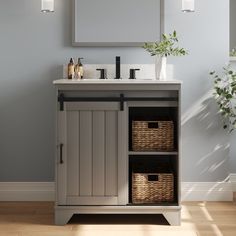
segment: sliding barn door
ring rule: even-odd
[[[58,144],[59,148],[58,153],[57,175],[59,186],[57,186],[58,192],[58,203],[62,205],[114,205],[127,203],[127,186],[128,178],[126,173],[128,173],[127,166],[127,147],[125,127],[126,111],[120,111],[119,103],[111,102],[70,102],[65,104],[65,111],[58,111]]]

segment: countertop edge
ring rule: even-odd
[[[166,80],[166,81],[143,79],[145,80],[106,80],[90,79],[82,80],[78,81],[65,79],[60,79],[58,80],[54,80],[53,83],[55,85],[137,85],[144,84],[148,85],[153,84],[161,84],[159,85],[168,84],[182,84],[182,81],[178,80]]]

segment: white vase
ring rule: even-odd
[[[166,80],[166,67],[167,57],[164,57],[156,56],[155,61],[156,59],[155,64],[155,74],[156,80],[164,80],[162,81]]]

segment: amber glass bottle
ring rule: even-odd
[[[68,66],[68,79],[73,79],[74,77],[74,73],[75,65],[73,59],[74,58],[71,58],[69,63]]]
[[[84,75],[83,63],[82,65],[81,61],[83,59],[85,58],[78,58],[78,62],[80,75],[81,79],[83,79]]]

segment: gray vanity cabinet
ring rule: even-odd
[[[162,214],[171,225],[179,225],[181,208],[180,201],[180,175],[179,171],[180,149],[180,102],[181,82],[177,81],[107,80],[83,80],[77,81],[65,80],[54,81],[57,91],[57,106],[56,179],[55,224],[60,225],[66,224],[74,214]],[[135,150],[132,145],[133,137],[133,121],[146,120],[150,121],[172,119],[174,126],[174,149],[169,151],[161,150]],[[140,204],[133,201],[134,191],[133,173],[144,167],[141,171],[149,173],[158,173],[159,166],[167,166],[168,173],[172,175],[172,182],[173,200],[167,200],[163,202],[156,201],[151,204],[145,202]],[[150,181],[159,181],[155,179]]]
[[[126,168],[126,161],[123,153],[126,149],[126,145],[122,137],[122,133],[126,111],[119,111],[119,103],[115,102],[71,102],[69,103],[64,103],[64,111],[58,111],[58,151],[57,168],[58,184],[57,188],[58,196],[57,200],[59,205],[112,205],[127,204],[127,193],[121,189],[127,189],[126,185],[127,181],[123,171],[118,171]]]

